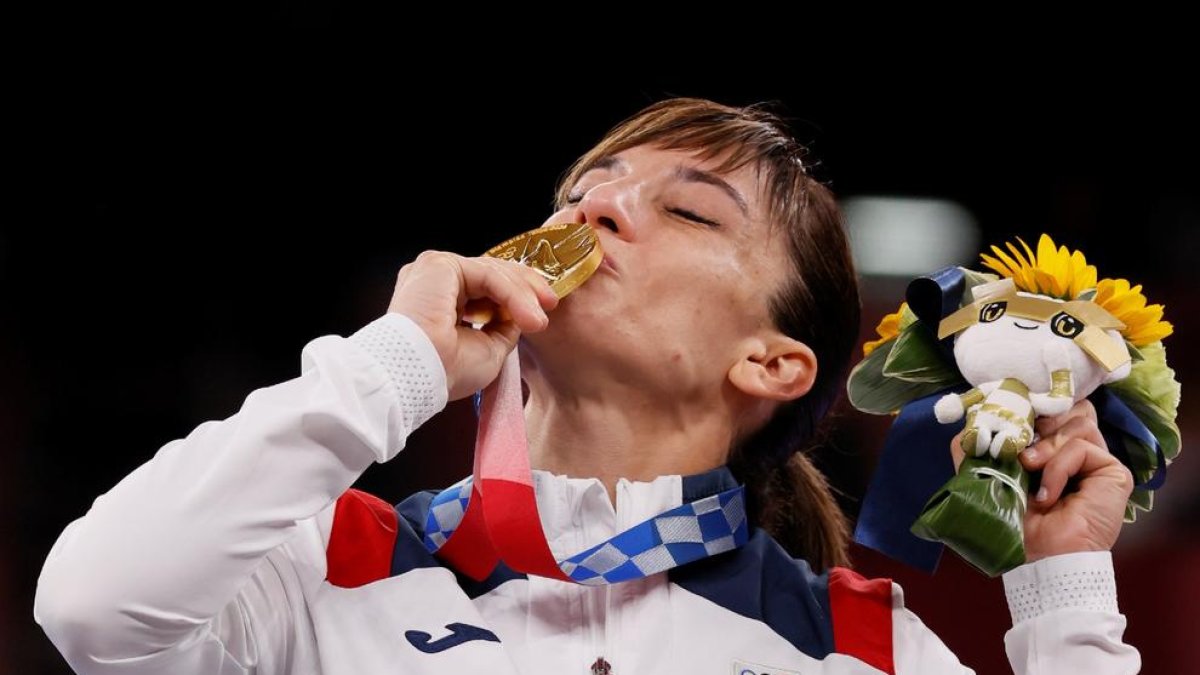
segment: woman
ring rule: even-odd
[[[238,412],[169,443],[68,526],[50,553],[39,584],[34,617],[80,673],[338,673],[449,672],[529,673],[970,673],[903,604],[902,589],[887,580],[867,580],[846,569],[847,527],[819,472],[799,452],[840,388],[860,316],[855,278],[833,195],[806,174],[801,149],[766,111],[680,98],[652,105],[614,129],[564,176],[549,223],[575,222],[593,225],[607,257],[596,275],[561,303],[538,274],[511,262],[428,251],[400,270],[388,312],[349,337],[321,336],[304,346],[300,377],[252,392]],[[540,520],[552,553],[560,560],[675,507],[747,484],[749,540],[683,565],[620,583],[591,586],[514,573],[502,564],[480,582],[459,573],[425,547],[432,494],[417,494],[395,508],[349,487],[372,462],[393,458],[411,432],[446,404],[488,385],[517,341],[528,398],[525,414]],[[1030,509],[1027,550],[1038,559],[1004,576],[1016,624],[1004,638],[1017,673],[1136,672],[1138,652],[1122,642],[1109,555],[1133,479],[1106,450],[1087,403],[1047,423],[1026,467],[1043,469],[1048,496]],[[483,298],[500,305],[512,319],[477,332],[460,321],[467,300]],[[1059,499],[1069,474],[1082,479],[1072,499]]]

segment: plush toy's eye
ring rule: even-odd
[[[1073,338],[1078,335],[1083,331],[1084,327],[1083,323],[1074,317],[1064,312],[1060,312],[1051,318],[1050,322],[1053,333],[1065,338]]]
[[[1000,318],[1006,313],[1007,301],[998,301],[986,304],[980,311],[979,320],[982,324],[992,322]]]

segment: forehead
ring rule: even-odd
[[[721,176],[729,180],[739,180],[751,185],[757,182],[755,164],[752,160],[733,170],[722,166],[732,153],[728,151],[717,155],[705,149],[692,149],[670,148],[652,143],[639,145],[599,157],[596,162],[614,159],[643,167],[660,169],[680,165],[701,169]]]

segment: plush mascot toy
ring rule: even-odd
[[[999,275],[952,267],[913,281],[899,311],[883,319],[878,328],[880,338],[864,346],[864,360],[853,369],[848,386],[851,403],[867,413],[898,413],[860,517],[856,540],[918,566],[933,569],[940,551],[914,542],[911,538],[948,545],[981,571],[994,576],[1025,562],[1023,527],[1027,496],[1038,477],[1026,474],[1017,454],[1036,441],[1035,418],[1062,414],[1086,397],[1096,406],[1108,448],[1133,472],[1137,485],[1126,509],[1126,521],[1152,506],[1152,491],[1163,483],[1166,467],[1179,452],[1180,438],[1175,419],[1181,390],[1166,362],[1162,339],[1172,332],[1161,305],[1147,305],[1140,286],[1131,287],[1126,280],[1099,279],[1081,252],[1059,248],[1043,234],[1036,253],[1018,238],[1021,249],[1010,243],[981,256],[985,265]],[[966,457],[955,474],[947,443],[958,430]]]

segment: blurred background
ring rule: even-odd
[[[1054,63],[973,65],[960,76],[944,56],[912,64],[884,58],[863,69],[805,56],[805,64],[759,67],[770,59],[679,55],[627,64],[551,50],[527,63],[501,63],[508,41],[441,43],[432,53],[409,43],[420,32],[403,17],[315,1],[277,4],[220,20],[172,16],[162,31],[145,30],[146,17],[87,17],[36,57],[45,69],[18,69],[18,175],[10,188],[20,209],[0,223],[0,509],[0,673],[66,673],[68,669],[32,618],[32,600],[41,563],[62,528],[161,446],[207,420],[228,418],[252,390],[298,376],[300,349],[317,335],[349,334],[386,310],[398,268],[429,248],[473,254],[544,221],[559,174],[615,123],[655,100],[674,95],[700,96],[735,105],[775,100],[818,162],[815,173],[843,199],[862,275],[864,341],[880,318],[897,307],[910,276],[949,264],[976,265],[982,248],[1020,236],[1032,244],[1041,232],[1085,253],[1101,274],[1142,283],[1150,302],[1164,303],[1176,333],[1165,341],[1184,394],[1179,419],[1185,445],[1151,511],[1125,527],[1115,553],[1120,606],[1129,619],[1125,640],[1140,649],[1147,674],[1190,669],[1200,594],[1200,470],[1192,440],[1200,437],[1200,415],[1188,396],[1200,370],[1193,347],[1200,335],[1196,256],[1200,251],[1200,145],[1192,68],[1169,54],[1108,57],[1102,47]],[[889,576],[905,586],[907,602],[965,663],[981,674],[1009,673],[1002,638],[1010,624],[1002,586],[948,554],[932,577],[856,547],[854,564],[867,576]],[[396,461],[370,468],[357,485],[395,503],[414,490],[442,486],[468,473],[474,417],[467,402],[457,402],[418,431]],[[839,432],[820,460],[854,518],[890,421],[840,407]]]

